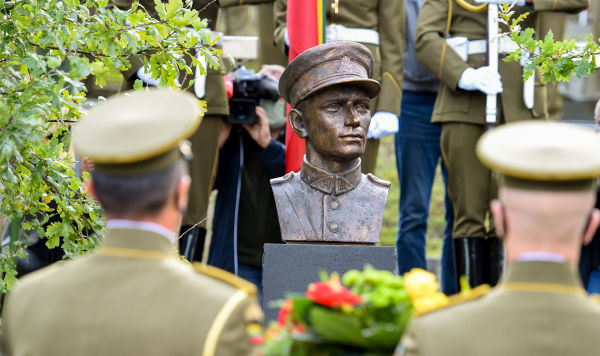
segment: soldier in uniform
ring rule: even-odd
[[[327,0],[327,15],[326,42],[345,41],[353,41],[358,42],[368,47],[375,57],[375,63],[374,78],[381,83],[381,92],[372,105],[373,114],[367,147],[363,158],[362,169],[364,173],[375,172],[376,162],[379,142],[377,139],[397,132],[401,103],[403,76],[405,14],[403,1],[393,0]],[[276,0],[274,5],[275,27],[274,39],[277,45],[285,49],[286,45],[286,20],[287,0]]]
[[[389,183],[381,180],[370,174],[365,176],[361,172],[361,157],[364,152],[370,117],[370,101],[380,91],[380,84],[372,79],[374,63],[373,55],[367,47],[354,42],[335,42],[314,47],[301,54],[290,63],[281,77],[279,84],[280,93],[292,107],[289,115],[290,125],[299,136],[305,139],[306,153],[301,171],[297,173],[292,172],[283,177],[271,180],[283,239],[287,242],[324,242],[373,244],[378,242]]]
[[[482,137],[477,148],[478,156],[485,165],[499,173],[499,200],[495,200],[491,206],[498,233],[503,235],[506,251],[507,267],[502,280],[496,288],[486,293],[487,286],[480,286],[465,294],[455,296],[450,306],[415,318],[398,348],[397,355],[497,356],[504,355],[596,355],[600,347],[597,331],[600,326],[600,306],[597,301],[587,297],[577,271],[580,248],[591,239],[600,221],[600,211],[594,207],[598,176],[600,176],[600,137],[591,130],[563,123],[530,121],[509,124],[491,130]]]
[[[194,132],[200,123],[199,108],[195,98],[189,94],[171,91],[151,90],[112,97],[105,104],[95,107],[73,130],[73,144],[77,154],[93,160],[95,166],[91,181],[87,182],[88,192],[100,202],[106,217],[106,235],[97,250],[84,257],[37,271],[21,279],[9,295],[2,316],[1,346],[5,355],[196,355],[247,355],[254,351],[247,331],[259,328],[262,313],[256,303],[254,286],[226,272],[206,266],[186,264],[180,260],[176,249],[178,225],[186,205],[190,179],[182,156],[191,150],[181,143]]]
[[[426,0],[420,12],[417,26],[416,53],[421,63],[442,81],[433,111],[432,122],[441,124],[441,149],[448,171],[448,190],[455,212],[453,233],[456,273],[457,277],[465,275],[472,286],[484,283],[496,283],[501,268],[498,255],[501,251],[489,212],[489,203],[496,193],[492,173],[477,160],[474,149],[476,141],[484,132],[486,96],[501,93],[498,97],[498,123],[530,119],[547,119],[546,88],[537,75],[531,109],[525,105],[521,65],[517,62],[499,61],[499,74],[486,65],[487,35],[487,2],[504,2],[504,0],[478,0],[486,3],[478,4],[473,0]],[[578,11],[586,8],[588,0],[527,0],[527,5],[514,7],[515,16],[523,12],[531,13],[521,27],[534,27],[537,11]],[[503,39],[500,47],[506,50],[515,50],[514,43]],[[512,4],[513,0],[505,0]]]

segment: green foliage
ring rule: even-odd
[[[74,173],[74,159],[70,149],[70,125],[78,120],[82,114],[80,108],[85,96],[82,80],[92,74],[96,76],[97,85],[103,86],[108,78],[131,67],[130,58],[135,55],[143,58],[148,72],[158,79],[161,87],[177,88],[177,78],[180,70],[192,74],[191,68],[186,63],[197,51],[207,57],[210,66],[218,65],[217,57],[221,55],[221,51],[211,47],[215,41],[204,20],[199,19],[197,11],[191,9],[180,0],[156,1],[157,19],[151,17],[148,11],[136,2],[127,11],[110,6],[107,0],[0,0],[0,212],[8,217],[18,229],[14,228],[10,235],[10,244],[3,250],[0,259],[0,291],[8,291],[16,280],[16,258],[26,256],[26,238],[17,238],[22,230],[36,231],[50,248],[61,246],[68,258],[80,255],[94,248],[98,241],[94,232],[102,229],[101,210],[87,195],[82,182]]]
[[[524,79],[529,78],[538,69],[540,73],[542,81],[549,82],[569,81],[573,74],[581,78],[593,73],[596,68],[596,55],[600,54],[600,46],[594,39],[592,34],[589,35],[584,45],[578,45],[575,40],[554,41],[552,32],[548,33],[544,39],[534,39],[534,29],[528,28],[523,30],[519,25],[529,14],[523,14],[513,19],[514,12],[511,5],[505,3],[500,9],[500,22],[507,26],[508,30],[504,35],[509,36],[520,48],[506,56],[505,61],[520,61],[524,53],[530,54],[530,60],[524,69],[523,75]]]

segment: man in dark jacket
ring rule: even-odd
[[[281,243],[281,236],[274,199],[269,180],[283,175],[285,170],[285,146],[278,138],[285,121],[283,101],[273,102],[264,99],[256,109],[257,121],[254,125],[232,125],[226,124],[219,139],[220,148],[218,165],[214,188],[218,191],[215,208],[208,263],[231,272],[254,283],[260,290],[262,283],[262,261],[263,247],[265,243]]]

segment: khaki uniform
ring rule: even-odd
[[[375,57],[375,69],[373,78],[381,83],[382,88],[377,98],[372,100],[372,112],[385,111],[400,115],[403,77],[404,43],[405,16],[404,11],[404,2],[396,0],[341,0],[337,2],[333,0],[327,0],[327,25],[338,24],[350,28],[359,28],[379,31],[379,46],[367,43],[361,43],[369,48]],[[287,0],[276,0],[274,8],[275,24],[274,40],[279,47],[285,50],[284,35],[286,23]],[[362,169],[363,173],[374,172],[377,156],[379,140],[369,140],[362,162]],[[337,13],[331,6],[337,4]]]
[[[154,232],[121,228],[108,230],[103,244],[93,254],[41,270],[22,279],[9,295],[3,315],[1,341],[4,355],[45,355],[50,356],[93,355],[248,355],[253,351],[246,330],[248,326],[260,321],[260,310],[255,303],[254,288],[248,282],[237,280],[226,272],[207,267],[206,272],[179,261],[176,249],[167,238]]]
[[[379,240],[384,210],[390,183],[379,179],[371,174],[363,175],[360,171],[360,165],[343,173],[333,174],[313,166],[305,160],[300,173],[291,172],[280,178],[271,179],[271,183],[277,207],[283,241],[317,242],[362,243],[376,244]]]
[[[432,312],[414,319],[409,331],[403,339],[398,351],[399,355],[415,356],[438,355],[456,356],[557,355],[596,355],[600,349],[600,340],[597,336],[597,331],[600,326],[600,306],[587,297],[574,266],[552,262],[532,261],[528,262],[515,262],[508,266],[502,282],[488,294],[480,298]]]
[[[225,72],[222,60],[219,69],[208,69],[206,79],[206,95],[202,99],[206,101],[207,109],[200,127],[189,139],[191,143],[194,157],[189,163],[189,172],[192,179],[188,208],[182,222],[183,225],[193,225],[204,220],[200,225],[205,228],[210,194],[212,187],[218,156],[218,138],[222,125],[222,119],[229,114],[229,107],[223,79]],[[132,64],[131,68],[122,74],[125,79],[122,84],[121,91],[133,89],[135,74],[139,67],[143,66],[143,58],[134,57],[129,59]],[[209,27],[214,28],[219,8],[214,2],[202,11],[201,16],[209,20]],[[152,0],[139,1],[149,12],[153,16],[157,16]],[[203,9],[211,1],[194,1],[193,8],[197,10]],[[131,6],[131,0],[118,0],[114,2],[121,8],[127,8]],[[182,74],[182,86],[187,87],[193,76]],[[188,89],[193,94],[193,86]]]
[[[446,36],[463,36],[471,40],[487,40],[487,11],[479,12],[471,12],[463,8],[454,0],[426,0],[421,10],[417,26],[416,52],[419,59],[425,67],[440,78],[441,84],[432,116],[432,122],[442,124],[441,145],[443,156],[448,169],[448,192],[454,206],[455,216],[453,237],[469,236],[482,237],[495,234],[492,223],[486,220],[489,209],[489,202],[496,195],[490,171],[479,162],[474,153],[475,143],[484,130],[486,95],[478,91],[467,91],[459,89],[457,85],[462,74],[468,67],[479,68],[486,64],[486,54],[471,55],[466,63],[446,43]],[[548,119],[546,86],[536,77],[535,105],[533,109],[528,109],[523,102],[523,92],[522,69],[518,62],[505,62],[500,59],[499,70],[503,84],[503,92],[498,95],[498,123],[532,119]],[[578,11],[587,8],[587,0],[534,0],[534,11]],[[535,25],[536,13],[529,7],[517,7],[516,12],[532,12],[521,27],[531,27]],[[465,0],[470,4],[477,5],[473,0]]]
[[[258,15],[259,37],[259,62],[262,64],[276,64],[286,66],[288,62],[287,56],[278,48],[274,41],[273,36],[275,30],[274,15],[274,3],[266,3],[257,6]]]

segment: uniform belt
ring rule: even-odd
[[[473,40],[469,41],[466,37],[459,36],[446,39],[447,44],[465,61],[467,61],[469,55],[482,54],[487,53],[487,40]],[[519,49],[518,45],[508,37],[499,37],[499,54],[505,54]]]
[[[326,43],[341,41],[351,41],[355,42],[371,44],[375,45],[379,45],[379,33],[375,30],[359,28],[349,28],[342,25],[337,24],[333,24],[326,27]]]

